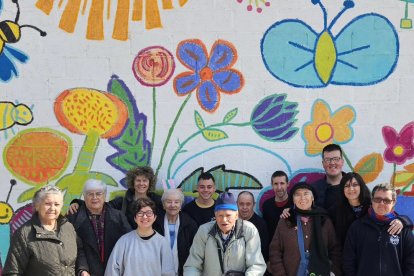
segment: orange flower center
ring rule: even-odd
[[[333,135],[333,131],[334,133],[332,126],[328,123],[323,123],[319,125],[316,130],[316,137],[321,143],[326,142],[331,139],[332,139]]]
[[[393,149],[393,153],[397,156],[401,156],[404,152],[404,148],[400,145],[395,146]]]
[[[202,81],[207,81],[212,80],[213,75],[213,71],[208,67],[206,67],[202,69],[199,74]]]

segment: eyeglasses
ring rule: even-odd
[[[372,197],[372,201],[379,204],[380,203],[382,202],[387,205],[391,204],[391,203],[395,201],[393,200],[392,200],[385,198],[374,197],[373,199]]]
[[[86,196],[90,198],[95,198],[93,197],[99,198],[103,196],[104,194],[104,192],[94,192],[96,193],[92,192],[88,192],[87,191]]]
[[[337,163],[343,158],[339,157],[331,157],[333,158],[325,157],[327,158],[323,158],[323,162],[330,164],[328,163]]]
[[[352,188],[356,188],[360,186],[359,185],[358,183],[347,183],[349,184],[345,184],[344,187],[346,189],[350,189],[352,186]]]
[[[47,192],[52,191],[61,192],[60,188],[59,188],[55,186],[48,185],[43,187],[39,190],[42,191]]]
[[[154,212],[152,211],[147,211],[145,212],[138,212],[137,215],[139,217],[143,217],[145,215],[146,217],[150,217],[154,216]]]

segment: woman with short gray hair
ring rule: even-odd
[[[184,212],[180,211],[184,202],[184,195],[181,189],[169,189],[164,191],[161,199],[163,206],[164,212],[160,213],[154,226],[154,228],[157,232],[166,237],[168,241],[173,253],[175,270],[178,275],[183,275],[183,267],[186,260],[189,255],[189,251],[198,228],[196,222],[188,215]]]
[[[34,276],[71,275],[75,275],[75,265],[77,254],[76,233],[71,223],[59,214],[63,205],[63,193],[58,187],[52,186],[45,186],[37,191],[33,198],[33,206],[35,211],[31,219],[14,233],[2,275],[30,275]]]

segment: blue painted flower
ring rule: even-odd
[[[266,140],[274,142],[279,142],[286,141],[293,137],[298,132],[298,128],[292,126],[298,121],[295,118],[298,112],[297,110],[297,103],[285,101],[286,94],[274,94],[265,98],[258,103],[251,114],[251,121],[253,130],[261,137]]]
[[[191,70],[181,73],[174,78],[174,91],[179,96],[187,95],[197,89],[197,99],[201,107],[206,111],[212,113],[218,108],[220,101],[220,92],[228,94],[233,94],[239,92],[244,85],[244,79],[241,73],[237,70],[231,68],[235,63],[237,59],[237,53],[235,48],[229,41],[218,40],[214,43],[209,56],[203,42],[197,39],[181,41],[177,48],[177,57],[184,66]]]

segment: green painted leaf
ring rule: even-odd
[[[21,194],[20,195],[17,200],[18,203],[22,203],[33,199],[34,195],[35,194],[37,190],[38,190],[43,186],[37,186],[39,187],[34,187],[29,189],[25,191]]]
[[[123,197],[125,194],[126,190],[118,190],[116,191],[112,191],[110,194],[109,200],[111,200],[117,197]]]
[[[235,108],[233,109],[226,114],[223,119],[223,123],[227,123],[231,121],[234,117],[235,118],[238,112],[238,108]]]
[[[200,130],[205,128],[205,124],[200,114],[196,111],[194,113],[195,123],[196,125]]]
[[[217,129],[207,129],[202,131],[202,134],[205,139],[209,141],[217,141],[222,140],[228,138],[228,136],[224,131]]]
[[[208,170],[215,178],[216,189],[219,191],[224,191],[228,189],[262,189],[263,187],[261,183],[253,176],[245,172],[238,171],[234,170],[226,170],[224,164]],[[183,192],[192,192],[196,191],[198,177],[204,172],[204,168],[202,167],[197,169],[183,180],[179,185],[178,188],[181,188]]]

